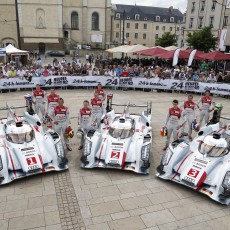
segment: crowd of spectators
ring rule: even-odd
[[[182,63],[174,67],[170,67],[170,62],[151,59],[132,59],[128,58],[124,59],[109,59],[103,60],[100,58],[93,58],[89,60],[89,54],[84,62],[74,57],[70,63],[64,58],[60,58],[61,60],[54,58],[53,62],[46,65],[43,65],[41,58],[39,56],[35,59],[29,59],[29,65],[19,65],[17,68],[14,64],[10,63],[0,66],[0,78],[12,78],[17,77],[21,79],[26,79],[30,82],[33,77],[62,76],[98,76],[139,77],[148,78],[171,79],[177,79],[185,81],[195,81],[213,83],[219,82],[230,83],[230,72],[224,73],[221,71],[215,71],[212,65],[204,61],[195,63],[192,67],[187,67],[186,64]]]

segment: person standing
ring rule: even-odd
[[[214,104],[213,98],[210,95],[210,90],[206,90],[205,93],[205,95],[201,97],[197,103],[198,107],[201,112],[200,113],[200,119],[199,123],[200,127],[203,121],[204,119],[206,124],[207,123],[208,123],[209,116],[210,112],[214,110],[213,106]],[[199,105],[200,103],[202,104],[200,109]]]
[[[65,133],[67,128],[71,126],[70,125],[69,111],[68,107],[64,106],[64,102],[63,98],[59,98],[58,101],[58,105],[55,106],[51,113],[51,119],[53,120],[54,126],[54,130],[60,135],[62,134],[64,138],[64,141],[66,145],[68,151],[72,151],[72,149],[69,144],[69,140],[66,136]]]
[[[80,109],[78,117],[78,121],[79,129],[81,129],[83,131],[82,133],[80,145],[78,149],[79,150],[81,150],[83,148],[84,136],[90,129],[91,128],[92,120],[92,110],[89,106],[89,101],[87,100],[86,99],[83,103],[83,108]]]
[[[96,92],[97,92],[99,96],[98,96],[103,102],[105,99],[105,94],[103,88],[102,90],[102,86],[101,83],[99,83],[95,91]]]
[[[168,128],[167,129],[167,138],[165,146],[163,149],[163,151],[165,151],[169,145],[170,139],[173,132],[173,140],[176,140],[178,136],[178,129],[182,126],[179,126],[179,121],[181,117],[181,110],[178,106],[178,100],[174,99],[172,103],[173,105],[173,107],[169,108],[166,120],[164,127]]]
[[[195,118],[195,110],[197,106],[195,102],[193,102],[193,97],[194,96],[190,95],[188,96],[188,100],[186,100],[180,108],[183,110],[182,115],[183,116],[185,121],[182,127],[181,132],[182,134],[184,131],[184,129],[187,122],[188,124],[188,131],[189,139],[192,140],[192,130],[191,125]]]
[[[95,97],[91,99],[92,111],[92,115],[93,115],[92,119],[93,119],[92,121],[95,126],[95,123],[97,127],[99,126],[101,119],[102,116],[104,112],[103,102],[102,101],[99,97],[98,91],[97,93],[95,90],[94,96]]]
[[[51,89],[50,87],[50,93],[47,97],[47,111],[48,115],[50,115],[55,106],[58,105],[59,96],[60,95],[56,94],[55,89],[53,86]]]
[[[46,93],[45,91],[41,89],[40,84],[36,84],[36,88],[33,92],[32,96],[33,98],[33,102],[35,106],[35,113],[38,114],[40,109],[40,111],[44,117],[45,113],[45,109],[46,99],[45,95],[46,97]]]

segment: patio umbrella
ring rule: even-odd
[[[165,51],[166,50],[158,47],[152,47],[154,48],[150,48],[145,50],[141,50],[135,53],[137,54],[145,56],[156,56],[160,54],[163,54]]]
[[[171,51],[166,51],[163,53],[159,55],[158,56],[164,59],[173,59],[175,51],[176,50],[169,50]],[[179,54],[179,58],[182,58],[180,59],[184,58],[184,59],[188,58],[190,53],[183,51],[185,50],[180,50]]]
[[[198,55],[204,59],[217,61],[220,60],[230,60],[230,55],[226,54],[223,53],[218,51],[214,51],[214,52],[207,53],[202,55]]]
[[[123,45],[121,46],[116,47],[109,49],[107,49],[106,52],[113,53],[122,53],[124,48],[127,47],[129,47],[129,45]]]
[[[122,52],[125,53],[135,53],[141,50],[149,49],[150,48],[142,45],[136,44],[138,45],[136,45],[125,47],[124,48]]]

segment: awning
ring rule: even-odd
[[[14,47],[13,45],[9,44],[9,45],[5,47],[6,53],[6,54],[13,55],[27,55],[29,52],[28,51],[20,50]]]

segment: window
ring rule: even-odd
[[[190,18],[189,28],[192,28],[193,26],[193,24],[194,18]]]
[[[228,26],[228,21],[229,17],[228,16],[224,16],[224,19],[223,26]]]
[[[71,15],[71,29],[79,29],[79,17],[77,12],[72,12]]]
[[[203,17],[200,17],[199,19],[199,23],[198,28],[202,28],[203,24]]]
[[[159,26],[156,26],[156,30],[159,30]]]
[[[176,29],[178,32],[180,28],[178,27]]]
[[[92,15],[92,30],[99,30],[99,14],[96,12],[95,11]]]
[[[214,17],[212,17],[214,16],[210,17],[210,27],[213,27],[214,23]]]
[[[147,37],[146,33],[143,34],[143,39],[146,39]]]
[[[167,20],[168,19],[163,19],[163,22],[166,22]]]
[[[140,15],[139,14],[135,14],[135,20],[140,20]]]
[[[127,20],[130,20],[130,18],[131,17],[127,16]]]
[[[135,39],[138,39],[138,33],[135,33],[134,36]]]
[[[170,32],[174,29],[172,27],[169,28]]]
[[[144,20],[147,21],[147,17],[144,17]]]
[[[116,38],[117,38],[121,37],[119,36],[119,32],[116,32]]]
[[[174,21],[174,17],[170,17],[170,22],[173,23]]]
[[[135,29],[138,29],[138,23],[135,23]]]
[[[147,29],[147,24],[145,23],[144,25],[144,29]]]
[[[116,18],[120,19],[120,13],[116,13]]]
[[[192,13],[195,11],[195,2],[192,2],[191,14]]]
[[[128,33],[126,33],[126,38],[129,38],[130,36],[130,34]]]
[[[160,22],[158,21],[160,21],[160,16],[156,16],[156,21]]]
[[[159,35],[157,34],[155,34],[155,39],[158,39],[159,37]]]
[[[163,25],[162,30],[165,31],[165,26],[164,27]]]
[[[120,26],[118,22],[116,25],[116,28],[119,28]]]
[[[126,28],[130,28],[130,23],[127,23],[126,26]]]
[[[215,11],[216,5],[216,3],[217,2],[213,1],[211,9],[213,11]]]
[[[205,1],[201,1],[201,7],[200,11],[203,12],[205,8]]]

